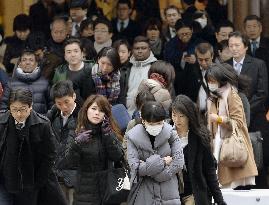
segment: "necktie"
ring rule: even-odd
[[[257,47],[257,41],[252,41],[251,44],[252,50],[252,54],[255,58],[255,54]]]
[[[17,123],[15,127],[17,128],[15,129],[21,130],[23,127],[23,123]]]
[[[119,30],[121,33],[124,29],[124,22],[122,20],[120,23],[120,30]]]
[[[79,33],[80,27],[78,24],[75,24],[75,31],[76,29],[75,37],[79,37]]]
[[[240,74],[242,65],[240,64],[242,63],[236,63],[235,65],[235,69],[238,75]]]

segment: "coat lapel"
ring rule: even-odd
[[[252,68],[250,66],[250,65],[252,61],[251,60],[251,56],[247,55],[246,54],[244,61],[243,60],[243,65],[241,71],[240,75],[241,74],[244,74],[249,73],[247,71]]]

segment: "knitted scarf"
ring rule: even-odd
[[[162,48],[162,42],[160,38],[159,38],[155,41],[150,41],[149,44],[150,42],[150,47],[152,51],[154,54],[154,55],[158,55],[157,56],[161,54]]]
[[[99,64],[95,64],[92,69],[92,78],[95,84],[96,92],[98,94],[106,96],[109,102],[112,103],[116,102],[119,96],[120,92],[120,71],[113,71],[109,74],[102,74],[101,70],[98,65]]]

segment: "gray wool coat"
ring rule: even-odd
[[[152,147],[148,134],[142,124],[139,124],[126,133],[127,141],[127,148],[128,162],[131,169],[131,176],[132,188],[134,188],[137,179],[136,175],[138,172],[139,178],[142,182],[137,193],[137,196],[134,204],[141,205],[141,204],[150,205],[180,205],[180,199],[178,189],[178,182],[176,174],[183,169],[184,161],[183,150],[182,150],[179,139],[177,135],[169,124],[164,123],[164,126],[160,134],[156,136],[154,143],[154,150]],[[170,155],[173,159],[170,165],[165,165],[163,158]]]

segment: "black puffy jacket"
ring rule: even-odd
[[[101,205],[104,192],[104,184],[106,179],[108,160],[115,161],[120,161],[123,157],[123,152],[121,144],[117,139],[114,133],[112,133],[105,135],[102,133],[100,125],[94,126],[94,125],[89,128],[92,132],[89,142],[81,143],[75,143],[75,141],[71,142],[67,152],[66,159],[66,163],[72,166],[77,165],[78,167],[78,182],[75,188],[74,205]]]

